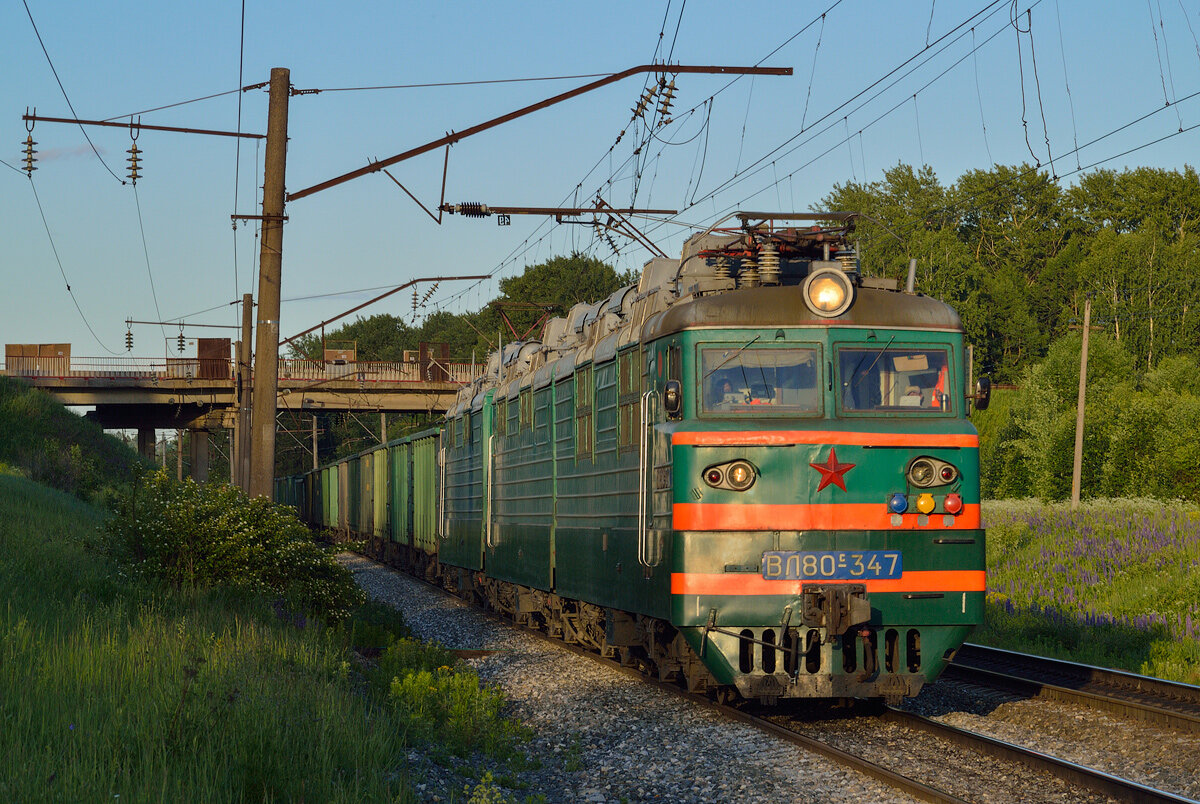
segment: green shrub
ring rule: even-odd
[[[344,619],[365,598],[348,571],[336,563],[331,551],[317,544],[292,510],[260,498],[249,498],[232,486],[198,484],[191,480],[178,483],[161,470],[138,480],[129,492],[114,499],[112,518],[105,524],[101,547],[133,576],[179,587],[221,587],[275,598],[293,612],[318,613],[332,620]]]
[[[125,485],[132,477],[134,468],[146,463],[130,446],[105,433],[99,425],[69,411],[45,392],[8,377],[0,377],[0,462],[16,469],[18,473],[55,488],[86,499],[93,499],[109,487]]]

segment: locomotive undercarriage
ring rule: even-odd
[[[601,607],[548,592],[493,579],[480,573],[438,563],[434,557],[393,542],[370,537],[364,551],[373,558],[435,584],[476,605],[496,612],[519,625],[543,631],[549,636],[590,649],[650,677],[681,684],[690,692],[710,694],[723,702],[740,697],[765,703],[793,697],[835,698],[882,697],[891,704],[917,694],[927,679],[921,671],[920,631],[913,629],[875,629],[862,622],[856,603],[844,598],[824,606],[828,620],[811,610],[799,617],[795,627],[784,623],[774,628],[723,628],[711,620],[707,627],[678,629],[662,619]],[[720,651],[734,672],[731,685],[720,683],[701,658],[709,651]],[[843,633],[830,637],[829,620]]]

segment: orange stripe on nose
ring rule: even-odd
[[[802,580],[767,580],[756,574],[742,573],[672,573],[671,578],[671,593],[675,595],[727,595],[750,596],[773,595],[800,595],[804,584],[839,584],[860,583],[865,585],[868,593],[969,592],[983,592],[986,587],[986,573],[982,570],[962,570],[958,571],[906,571],[898,579]]]
[[[672,433],[672,445],[710,446],[784,446],[802,444],[867,446],[872,447],[895,447],[930,448],[943,447],[978,448],[978,436],[974,434],[930,434],[889,432],[883,433],[865,432],[789,430],[773,431],[685,431]]]
[[[881,503],[816,504],[741,504],[675,503],[673,507],[673,527],[677,530],[909,530],[917,529],[942,530],[978,529],[980,525],[980,504],[966,504],[950,525],[944,524],[944,514],[930,514],[926,525],[919,525],[918,513],[901,514],[901,525],[892,525],[892,513]]]

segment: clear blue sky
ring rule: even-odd
[[[1010,3],[973,2],[605,2],[282,3],[247,0],[242,85],[266,81],[273,66],[289,67],[294,87],[319,89],[615,72],[668,54],[678,63],[794,67],[793,77],[744,78],[730,85],[724,76],[679,76],[675,120],[646,145],[640,172],[630,155],[643,130],[628,124],[645,79],[635,77],[459,143],[451,151],[446,200],[540,207],[590,199],[598,189],[611,204],[681,209],[677,220],[704,227],[731,209],[808,210],[838,182],[875,179],[896,162],[929,163],[947,184],[968,169],[1032,161],[1022,122],[1022,65],[1029,144],[1047,162],[1042,110],[1055,156],[1162,106],[1200,91],[1200,8],[1192,1],[1019,0],[1021,29],[1032,1],[1032,38],[1009,27]],[[257,243],[252,227],[232,231],[236,165],[233,139],[142,132],[143,176],[136,188],[120,185],[94,156],[78,127],[42,123],[33,132],[41,158],[33,181],[74,297],[104,346],[123,355],[124,318],[157,319],[150,275],[163,319],[236,324],[232,300],[256,288]],[[648,253],[624,240],[616,257],[585,228],[518,216],[510,227],[452,216],[439,228],[382,173],[289,204],[284,240],[283,299],[397,284],[419,276],[494,273],[499,278],[571,248],[587,249],[625,269],[640,269]],[[26,2],[78,117],[107,119],[238,87],[241,4]],[[584,83],[576,80],[300,95],[291,99],[288,189],[294,191]],[[71,342],[75,356],[105,356],[72,304],[26,175],[0,165],[0,232],[5,288],[0,295],[0,335],[6,343]],[[20,167],[26,106],[48,116],[71,116],[20,0],[0,8],[0,110],[7,118],[0,159]],[[1200,122],[1198,96],[1081,152],[1084,166]],[[221,129],[237,127],[238,93],[143,115],[143,123]],[[1195,158],[1199,129],[1106,163],[1181,168]],[[366,299],[364,294],[284,303],[280,329],[288,336]],[[430,207],[438,202],[443,155],[437,152],[397,166],[392,172]],[[476,309],[497,293],[495,281],[441,286],[427,308]],[[235,209],[255,214],[262,152],[243,141]],[[109,167],[123,177],[130,136],[122,129],[88,129]],[[242,129],[265,132],[267,96],[259,90],[241,95]],[[156,327],[136,327],[134,356],[163,357],[164,335]],[[690,228],[643,222],[664,251],[676,254]],[[364,312],[410,313],[411,296],[404,292]],[[808,130],[729,187],[710,193],[797,134]],[[839,106],[910,59],[908,65],[846,107]],[[1073,154],[1054,163],[1060,175],[1076,168]],[[938,41],[982,8],[974,22]]]

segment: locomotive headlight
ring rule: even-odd
[[[731,490],[740,492],[749,489],[755,482],[757,475],[757,470],[751,463],[745,460],[737,460],[724,464],[707,467],[702,475],[705,482],[713,488]]]
[[[926,488],[945,485],[952,483],[960,476],[956,467],[951,464],[939,459],[927,456],[921,456],[911,461],[907,469],[907,477],[910,484],[918,488]]]
[[[854,288],[849,276],[839,269],[830,267],[818,269],[810,273],[804,282],[803,289],[805,302],[810,311],[819,316],[828,318],[840,315],[849,309],[854,299]]]
[[[910,465],[908,473],[910,482],[915,486],[920,487],[925,487],[930,485],[934,482],[935,476],[935,470],[932,462],[924,458],[919,458]]]
[[[741,460],[730,465],[727,470],[727,479],[729,484],[734,490],[743,491],[747,489],[754,483],[755,477],[755,473],[754,468],[747,462]]]

